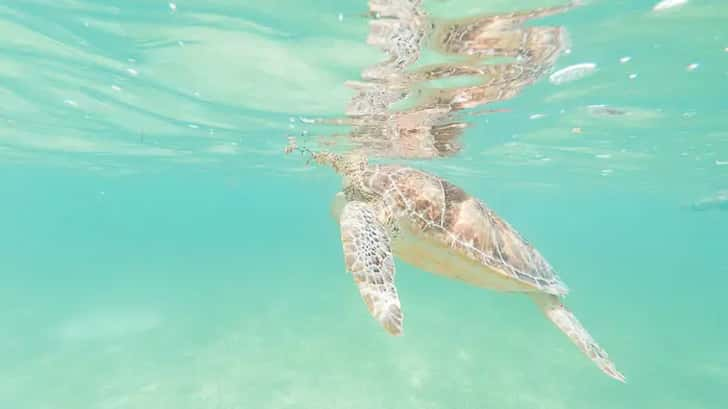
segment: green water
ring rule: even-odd
[[[544,254],[572,290],[566,301],[629,380],[623,385],[603,375],[522,296],[484,291],[397,263],[397,284],[406,318],[403,337],[391,337],[371,318],[344,267],[338,228],[328,213],[331,201],[341,180],[328,169],[307,166],[298,155],[283,156],[289,134],[314,144],[318,135],[346,135],[347,127],[307,125],[300,118],[342,118],[353,92],[344,85],[383,57],[366,39],[369,32],[366,1],[177,1],[174,12],[166,1],[2,1],[0,7],[0,408],[77,408],[453,408],[726,408],[728,380],[728,299],[728,213],[717,204],[698,211],[690,205],[728,188],[728,5],[719,0],[691,1],[681,7],[654,14],[655,1],[595,0],[565,13],[525,23],[568,29],[570,51],[557,58],[552,71],[587,61],[598,65],[593,75],[557,86],[549,82],[548,73],[510,99],[476,107],[501,111],[475,117],[461,111],[468,126],[459,140],[463,148],[454,155],[433,159],[382,158],[440,174],[489,204]],[[424,0],[424,10],[433,18],[454,19],[554,5],[554,0]],[[598,115],[588,105],[614,106],[630,115]],[[425,47],[421,58],[429,63],[448,59]],[[470,81],[438,82],[432,87],[466,87]]]

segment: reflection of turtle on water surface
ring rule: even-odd
[[[606,374],[620,381],[626,380],[609,359],[607,354],[593,339],[576,318],[563,304],[561,299],[568,291],[547,261],[507,223],[481,202],[454,185],[438,177],[411,168],[395,165],[370,165],[364,156],[344,156],[328,152],[318,153],[309,151],[317,163],[330,166],[343,177],[343,192],[338,193],[332,211],[339,222],[346,269],[351,273],[372,316],[392,335],[402,334],[403,315],[394,281],[395,266],[393,255],[421,269],[460,280],[475,286],[501,291],[527,293],[554,324],[561,330]]]
[[[468,124],[456,115],[460,111],[513,98],[536,81],[555,64],[556,59],[567,46],[568,38],[565,28],[530,25],[533,20],[566,12],[579,4],[572,1],[567,5],[491,15],[483,15],[453,19],[441,19],[427,14],[422,0],[369,0],[370,28],[366,43],[379,49],[386,55],[386,59],[363,70],[360,81],[347,81],[346,85],[356,93],[346,108],[346,118],[340,121],[350,126],[346,137],[361,150],[375,157],[430,159],[454,155],[462,149],[460,138]],[[424,47],[448,56],[446,60],[416,65],[421,59]]]

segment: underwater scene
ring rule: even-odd
[[[196,0],[2,0],[0,12],[0,409],[521,409],[728,409],[728,2],[716,0]]]

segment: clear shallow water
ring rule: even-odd
[[[338,231],[327,210],[340,182],[329,170],[305,166],[302,158],[281,154],[290,134],[309,144],[348,136],[349,126],[306,124],[300,118],[344,118],[353,93],[345,84],[384,58],[366,39],[370,31],[366,2],[280,2],[267,6],[234,2],[177,2],[174,13],[166,2],[29,2],[0,4],[0,127],[0,274],[0,400],[15,408],[374,408],[571,408],[575,407],[724,408],[728,369],[725,287],[728,265],[726,212],[719,205],[690,207],[728,187],[725,89],[728,78],[728,7],[717,1],[694,1],[656,15],[651,1],[594,1],[565,13],[526,22],[527,26],[559,26],[568,31],[570,53],[561,53],[547,72],[588,61],[598,65],[592,76],[556,86],[544,74],[511,98],[455,112],[468,126],[457,139],[461,150],[435,159],[387,157],[443,175],[488,203],[543,252],[572,290],[566,301],[629,379],[623,386],[602,375],[523,297],[479,290],[398,264],[397,282],[406,316],[404,338],[390,338],[368,315],[349,276],[344,273]],[[442,21],[554,5],[557,1],[424,1],[427,14]],[[418,65],[448,61],[425,44]],[[612,115],[588,106],[605,104],[627,114]],[[435,85],[455,89],[468,81]],[[468,113],[488,109],[499,111],[477,116]]]

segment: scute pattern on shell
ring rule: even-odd
[[[388,165],[370,167],[359,176],[361,189],[377,195],[388,210],[399,217],[403,216],[413,223],[424,235],[446,244],[466,256],[483,264],[494,268],[515,279],[546,293],[563,296],[569,291],[550,265],[537,250],[521,237],[519,233],[484,204],[466,193],[458,187],[438,177],[410,168]]]

